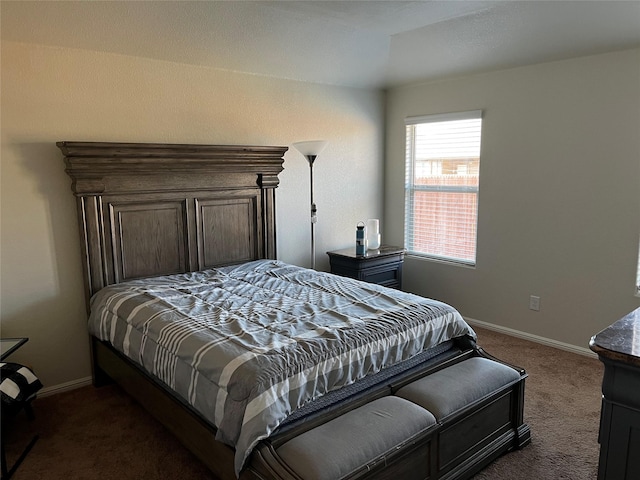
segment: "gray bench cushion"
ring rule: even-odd
[[[364,466],[432,426],[436,423],[434,416],[419,406],[397,397],[388,396],[373,401],[306,432],[287,442],[277,449],[278,455],[299,475],[306,480],[335,480],[340,479]]]
[[[520,379],[520,374],[514,369],[500,363],[484,358],[474,357],[439,371],[416,381],[398,390],[395,394],[421,406],[433,413],[438,421],[442,421],[445,417],[470,404],[498,390],[506,385],[516,382]]]

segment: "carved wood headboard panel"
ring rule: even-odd
[[[275,227],[275,192],[287,147],[73,142],[57,142],[65,157],[66,171],[72,179],[72,189],[77,199],[87,299],[106,285],[142,277],[186,272],[263,258],[276,258]]]

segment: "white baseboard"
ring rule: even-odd
[[[493,324],[467,317],[463,317],[471,326],[476,325],[483,328],[526,340],[578,354],[594,358],[598,358],[596,353],[585,347],[580,347],[544,337]]]
[[[92,385],[92,376],[87,377],[75,380],[61,384],[48,387],[43,387],[38,393],[38,397],[44,397],[72,390],[86,386]]]

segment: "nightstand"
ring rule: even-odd
[[[369,250],[363,255],[356,255],[354,247],[340,250],[327,252],[330,259],[331,273],[353,278],[398,289],[402,288],[402,268],[405,252],[403,247],[383,246],[376,250]]]

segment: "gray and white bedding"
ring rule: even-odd
[[[467,335],[475,339],[475,334],[455,309],[447,304],[379,286],[270,260],[260,260],[244,264],[191,273],[137,280],[106,287],[91,298],[90,334],[109,343],[166,385],[217,428],[217,439],[236,448],[235,469],[239,473],[254,446],[278,427],[290,413],[321,396],[418,355],[425,350],[454,338]]]

